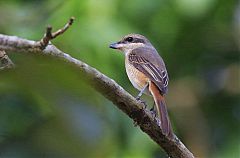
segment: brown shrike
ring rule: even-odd
[[[149,41],[148,39],[141,35],[137,34],[130,34],[123,37],[119,42],[113,43],[110,46],[110,48],[117,49],[121,51],[125,54],[125,66],[128,77],[131,82],[135,88],[139,90],[140,92],[137,97],[138,100],[143,93],[153,96],[157,113],[160,118],[162,131],[166,135],[172,137],[173,135],[171,124],[169,119],[167,110],[164,98],[164,94],[166,94],[168,87],[167,89],[169,79],[165,65],[163,60],[160,56],[157,51]]]

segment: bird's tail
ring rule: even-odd
[[[162,131],[163,133],[164,134],[172,138],[173,138],[173,133],[171,123],[169,119],[168,113],[166,105],[164,98],[157,87],[152,81],[149,86],[149,89],[154,99],[155,104],[158,116],[160,117]]]

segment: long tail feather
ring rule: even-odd
[[[161,126],[163,133],[164,134],[170,137],[173,137],[173,133],[171,125],[169,118],[167,109],[166,104],[164,98],[161,94],[159,90],[153,82],[151,82],[149,86],[149,89],[154,99],[155,104],[158,115],[160,117],[161,125]]]

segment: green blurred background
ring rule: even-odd
[[[169,91],[167,95],[167,102],[170,115],[176,134],[198,158],[240,158],[240,102],[239,98],[240,90],[239,82],[240,72],[239,56],[240,38],[240,2],[232,0],[116,0],[0,0],[0,33],[18,36],[38,41],[43,35],[47,24],[51,24],[55,30],[63,26],[72,15],[77,19],[72,27],[63,35],[52,41],[58,48],[96,68],[117,82],[134,96],[138,93],[129,82],[124,69],[124,58],[122,54],[108,48],[109,43],[116,41],[126,34],[131,33],[139,33],[148,37],[164,59],[170,76]],[[133,127],[133,122],[110,102],[85,83],[84,78],[77,69],[63,62],[50,57],[12,52],[9,55],[17,67],[14,69],[0,72],[0,158],[7,158],[96,158],[166,158],[161,148],[137,127]],[[153,103],[150,97],[143,97],[151,106]]]

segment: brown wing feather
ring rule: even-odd
[[[140,71],[144,73],[145,75],[151,79],[151,81],[155,83],[160,90],[162,94],[165,94],[167,92],[168,80],[168,75],[166,70],[165,65],[162,59],[158,54],[155,49],[141,47],[141,48],[134,49],[129,55],[129,62],[136,68]]]

